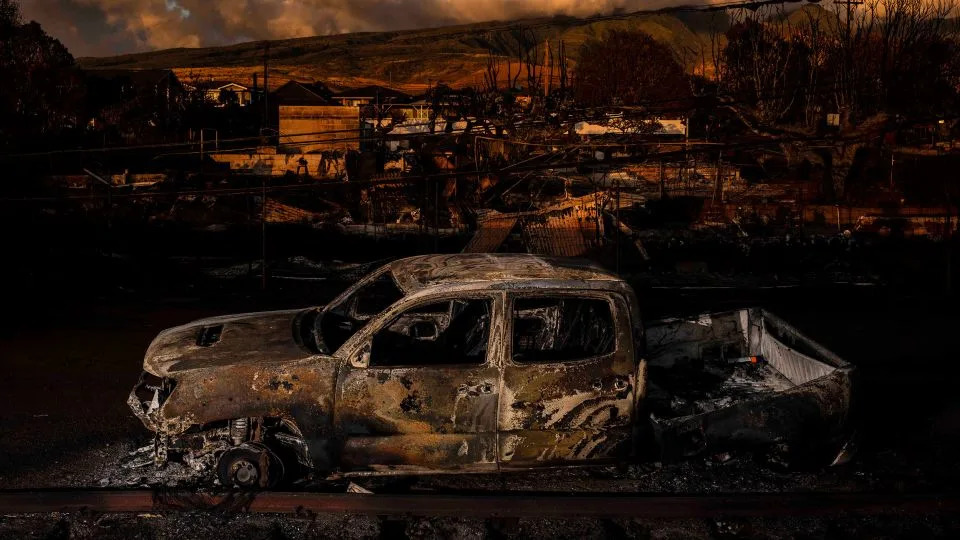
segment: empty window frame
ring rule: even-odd
[[[479,365],[486,362],[490,330],[492,301],[488,298],[476,299],[459,299],[432,303],[408,309],[374,335],[371,353],[370,366],[375,367],[452,365],[462,364]]]
[[[520,363],[551,363],[576,361],[611,354],[615,349],[615,327],[608,299],[565,297],[537,297],[533,298],[518,298],[514,301],[513,318],[513,360]]]

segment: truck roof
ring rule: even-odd
[[[408,294],[429,286],[442,285],[475,284],[479,282],[556,281],[558,286],[568,285],[574,281],[595,281],[617,283],[623,282],[620,277],[587,260],[549,257],[526,254],[464,254],[428,255],[406,258],[390,264],[390,270],[401,288]]]

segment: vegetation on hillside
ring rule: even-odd
[[[614,30],[642,31],[670,47],[689,64],[699,62],[699,54],[704,51],[709,29],[724,30],[725,17],[712,14],[687,17],[685,21],[671,15],[641,15],[609,20],[595,21],[564,17],[543,18],[512,22],[493,22],[409,31],[349,34],[246,43],[222,47],[191,49],[175,49],[103,58],[82,58],[79,63],[85,68],[176,68],[181,72],[221,77],[227,75],[243,81],[250,80],[254,72],[262,69],[265,52],[269,57],[271,74],[276,73],[275,82],[290,78],[304,80],[322,79],[344,86],[378,83],[409,89],[424,88],[431,82],[442,82],[454,87],[476,86],[483,78],[488,56],[492,54],[505,58],[515,56],[518,44],[532,34],[531,43],[564,42],[574,65],[580,45]]]

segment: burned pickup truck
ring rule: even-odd
[[[128,399],[133,412],[156,434],[156,460],[204,458],[215,465],[222,484],[261,489],[311,474],[334,476],[503,471],[541,467],[614,463],[635,459],[675,459],[739,449],[782,448],[831,459],[841,454],[850,433],[851,366],[761,308],[642,324],[637,297],[625,281],[587,262],[509,254],[416,256],[389,264],[367,276],[325,307],[209,318],[162,332],[147,349],[142,377]]]

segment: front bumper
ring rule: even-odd
[[[135,416],[150,430],[156,432],[160,431],[159,414],[162,406],[173,390],[175,383],[172,379],[162,378],[143,371],[137,383],[131,391],[127,401],[128,405]]]

